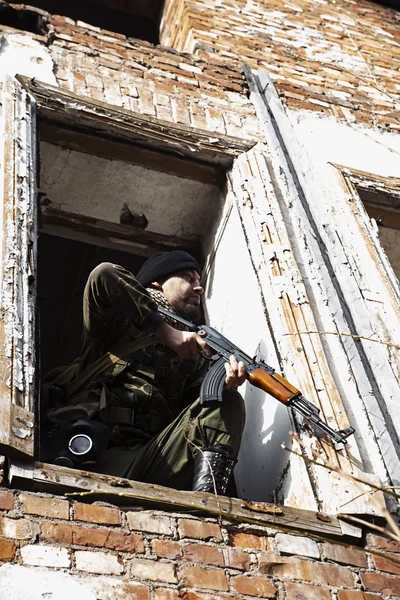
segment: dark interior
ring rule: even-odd
[[[159,43],[159,25],[163,8],[164,0],[70,0],[66,2],[62,0],[31,0],[29,4],[53,15],[59,15],[82,21],[91,25],[113,32],[120,33],[129,37],[146,40],[155,44]],[[0,23],[40,34],[46,33],[43,20],[26,7],[25,2],[13,0],[12,4],[22,7],[17,9],[2,2],[0,8],[5,7],[6,11],[0,13]]]
[[[45,19],[37,12],[28,8],[24,8],[24,10],[18,10],[11,6],[5,3],[0,3],[0,23],[3,25],[24,31],[30,32],[39,35],[44,35],[48,32],[48,27]]]
[[[41,233],[38,240],[38,321],[40,357],[40,370],[43,376],[51,369],[57,366],[69,364],[79,355],[82,329],[82,297],[87,278],[92,269],[102,262],[113,262],[122,266],[135,273],[139,270],[145,258],[121,251],[106,248],[87,243]]]

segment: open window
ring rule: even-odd
[[[363,176],[354,174],[353,181],[362,202],[368,215],[376,225],[380,243],[396,276],[400,281],[400,180],[392,177],[375,179],[371,179],[371,175],[366,174]]]
[[[252,142],[168,123],[77,97],[70,92],[23,78],[7,80],[3,117],[6,130],[3,157],[4,196],[3,225],[6,232],[2,249],[2,307],[11,309],[1,326],[2,377],[0,449],[7,456],[35,458],[35,420],[40,421],[39,376],[53,366],[71,361],[79,352],[81,296],[87,275],[98,262],[112,259],[135,272],[150,253],[164,249],[182,248],[191,251],[204,266],[206,316],[210,323],[250,355],[257,355],[273,366],[283,365],[285,374],[322,410],[324,417],[336,430],[347,426],[346,414],[332,382],[327,392],[320,389],[317,382],[331,377],[319,340],[306,333],[295,340],[292,331],[314,330],[311,308],[303,302],[305,292],[269,173],[267,149],[261,143],[252,149]],[[281,448],[293,426],[286,408],[246,384],[247,421],[237,473],[238,496],[261,500],[282,501],[277,491],[295,506],[332,512],[329,493],[325,496],[326,475],[296,456],[288,470],[288,455]],[[57,468],[44,472],[32,461],[29,467],[14,467],[13,481],[20,482],[21,473],[43,487],[58,480]],[[72,488],[80,479],[77,473],[62,475]],[[290,290],[285,282],[290,274],[293,284]]]
[[[80,351],[82,293],[88,274],[99,263],[105,260],[118,263],[135,272],[152,252],[179,248],[190,251],[204,267],[210,304],[206,309],[216,325],[255,354],[261,342],[260,323],[265,321],[254,272],[248,268],[249,258],[231,187],[227,182],[227,175],[235,157],[246,153],[252,143],[168,124],[79,98],[65,91],[21,78],[7,81],[4,121],[9,126],[4,150],[5,186],[4,224],[11,228],[3,249],[3,305],[11,307],[16,297],[20,303],[4,325],[4,356],[8,357],[10,345],[14,345],[4,373],[3,382],[8,394],[1,399],[10,413],[7,426],[1,429],[1,450],[7,455],[37,457],[38,436],[34,434],[40,424],[40,379],[50,368],[71,362]],[[245,334],[241,341],[232,330],[245,300],[248,310],[246,326],[239,329],[248,334],[250,319],[254,325],[249,347]]]
[[[40,369],[42,374],[59,365],[68,364],[79,355],[82,326],[82,296],[87,277],[94,267],[104,261],[114,262],[136,274],[144,261],[155,252],[162,250],[184,249],[192,253],[202,265],[209,251],[223,202],[224,170],[203,167],[199,174],[195,165],[185,174],[173,172],[178,170],[171,161],[167,169],[163,153],[145,151],[139,147],[98,140],[83,133],[54,127],[44,123],[39,127],[40,149],[39,227],[38,236],[38,295],[40,350]]]

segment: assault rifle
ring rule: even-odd
[[[250,357],[212,327],[204,325],[198,326],[163,308],[158,306],[159,313],[182,324],[205,340],[214,353],[209,359],[213,363],[202,383],[200,393],[200,401],[202,405],[213,405],[222,402],[222,395],[226,376],[225,365],[231,355],[235,356],[237,360],[244,363],[246,371],[246,377],[252,385],[263,390],[288,407],[295,410],[333,440],[336,449],[341,449],[347,442],[347,438],[356,431],[352,426],[342,430],[335,431],[319,418],[320,410],[304,397],[301,392],[262,360]]]

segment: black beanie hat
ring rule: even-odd
[[[168,252],[159,252],[150,257],[142,266],[136,277],[139,282],[143,287],[147,287],[150,283],[171,275],[177,272],[185,270],[193,270],[200,274],[200,267],[194,258],[186,252],[182,251],[172,251]]]

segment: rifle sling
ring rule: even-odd
[[[119,360],[127,357],[134,352],[142,349],[151,345],[155,342],[154,333],[148,336],[122,343],[113,350],[108,352],[91,364],[67,386],[65,386],[65,396],[67,400],[71,397],[92,378],[114,364]]]

